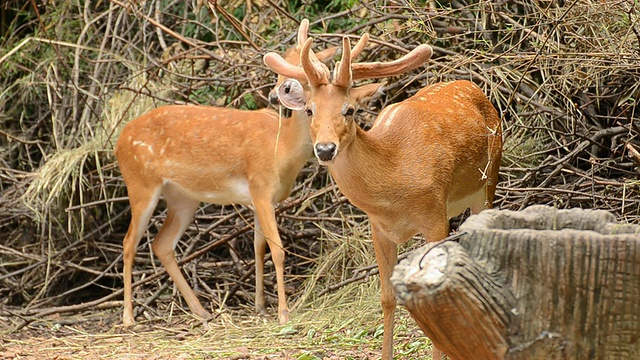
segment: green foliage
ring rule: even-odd
[[[243,100],[244,104],[243,103],[242,108],[249,110],[254,110],[258,108],[258,106],[253,95],[251,94],[246,94],[243,96]]]
[[[229,103],[227,94],[225,88],[220,86],[213,86],[209,87],[205,86],[203,87],[197,88],[192,91],[189,97],[189,99],[192,103],[208,105],[214,103],[220,105]]]
[[[308,352],[306,352],[296,357],[297,360],[321,360],[322,358],[316,356]]]

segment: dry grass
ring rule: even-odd
[[[170,305],[174,310],[173,315],[146,321],[142,319],[133,329],[123,329],[118,325],[120,313],[111,311],[84,313],[67,317],[54,316],[31,324],[28,328],[5,337],[5,343],[0,348],[0,356],[4,358],[39,359],[45,358],[56,359],[134,359],[306,359],[377,359],[380,355],[382,328],[377,286],[370,282],[362,284],[352,284],[341,290],[339,295],[330,296],[323,301],[317,301],[293,312],[291,322],[285,326],[276,325],[275,319],[267,319],[252,315],[249,308],[235,310],[225,309],[217,312],[215,319],[209,322],[207,331],[203,329],[200,322],[192,318],[176,304]],[[404,309],[399,309],[396,319],[395,344],[397,359],[417,358],[428,359],[431,353],[431,345]]]

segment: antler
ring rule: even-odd
[[[338,86],[346,87],[350,86],[352,82],[351,69],[351,61],[359,55],[365,47],[369,39],[369,34],[365,32],[356,44],[352,50],[350,47],[349,41],[347,37],[343,37],[342,60],[336,63],[336,66],[334,70],[334,79],[333,83]]]
[[[311,49],[312,39],[308,39],[309,19],[303,19],[300,24],[297,36],[298,44],[296,46],[300,52],[301,62],[302,68],[291,64],[285,60],[278,54],[271,52],[264,55],[263,60],[264,64],[280,75],[286,77],[295,79],[301,82],[308,82],[313,85],[320,85],[328,83],[329,77],[329,71],[325,64],[320,61],[316,55]],[[357,53],[359,53],[367,42],[362,40],[357,44],[361,46]],[[334,51],[331,56],[336,52]],[[326,53],[327,51],[321,52]]]
[[[390,76],[406,72],[422,64],[430,59],[433,52],[431,46],[423,44],[417,47],[401,58],[396,60],[384,63],[378,62],[351,64],[352,60],[364,49],[368,40],[369,36],[365,33],[361,38],[353,49],[350,48],[348,37],[343,37],[343,51],[341,61],[337,62],[334,71],[334,76],[333,85],[345,87],[351,86],[352,81],[370,78],[378,78]]]
[[[383,63],[379,62],[363,63],[358,63],[351,66],[353,81],[370,78],[378,78],[390,76],[402,73],[410,70],[424,63],[430,59],[433,53],[432,48],[428,45],[424,44],[417,47],[401,58],[390,62]]]
[[[347,37],[343,37],[343,51],[341,60],[337,62],[334,71],[334,77],[333,84],[337,86],[346,87],[351,86],[352,81],[351,62],[352,58],[350,45]],[[360,42],[357,44],[360,45]]]
[[[297,66],[295,66],[285,60],[278,54],[274,52],[270,52],[264,55],[263,60],[264,64],[280,75],[286,77],[295,79],[302,82],[306,82],[306,76],[303,69]],[[297,41],[296,48],[299,50],[304,45],[308,38],[309,20],[305,18],[301,21],[297,35]]]
[[[365,33],[351,50],[348,38],[344,36],[341,62],[337,62],[335,67],[333,85],[345,87],[351,86],[353,81],[371,78],[379,78],[391,76],[406,72],[419,66],[431,58],[433,51],[429,45],[424,44],[417,47],[407,54],[399,59],[384,63],[380,62],[358,63],[352,64],[352,60],[363,51],[369,39],[369,33]],[[280,75],[302,81],[308,81],[313,87],[329,83],[330,72],[326,65],[319,61],[311,49],[312,41],[307,35],[309,24],[308,19],[302,19],[298,33],[298,47],[302,44],[301,55],[301,62],[302,68],[292,65],[284,60],[280,55],[271,52],[264,55],[264,64]]]
[[[336,63],[334,71],[334,84],[343,87],[351,86],[351,61],[361,53],[369,40],[369,34],[365,33],[356,44],[352,51],[348,37],[342,38],[342,60]],[[300,62],[310,84],[316,86],[329,83],[329,69],[322,63],[316,60],[315,54],[311,50],[311,41],[309,38],[305,43],[300,54]]]
[[[308,35],[309,24],[309,20],[305,18],[305,19],[302,20],[300,24],[299,29],[297,36],[297,47],[299,47],[306,42]]]
[[[293,65],[284,60],[278,53],[270,52],[264,55],[263,60],[264,64],[278,74],[285,77],[295,79],[301,82],[306,82],[307,78],[304,69],[298,66]]]
[[[351,51],[351,60],[352,60],[360,54],[365,47],[369,39],[369,35],[368,33],[364,33]]]
[[[314,53],[311,49],[312,39],[307,39],[302,48],[300,56],[302,68],[310,85],[315,86],[323,85],[328,83],[330,74],[329,69],[322,62],[318,61]]]

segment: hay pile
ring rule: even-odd
[[[81,5],[51,2],[36,9],[19,7],[23,2],[10,1],[2,25],[0,56],[0,227],[3,241],[0,245],[0,316],[19,314],[28,320],[48,313],[121,306],[109,301],[121,298],[121,244],[128,222],[127,196],[111,151],[120,129],[130,120],[163,103],[187,103],[249,108],[266,107],[266,95],[276,77],[262,65],[261,55],[270,50],[282,51],[291,45],[298,19],[309,16],[317,47],[337,45],[343,35],[357,36],[368,30],[374,39],[360,61],[388,61],[421,43],[430,43],[436,52],[428,67],[389,80],[385,96],[362,111],[362,124],[369,123],[382,107],[403,99],[428,83],[467,78],[481,86],[504,118],[505,147],[496,207],[518,210],[532,204],[606,209],[623,221],[640,223],[640,132],[636,107],[640,94],[640,10],[634,1],[517,1],[501,2],[461,0],[417,6],[413,1],[370,4],[350,1],[317,2],[304,7],[283,1],[196,2],[200,9],[184,2],[128,2],[115,0]],[[312,163],[302,172],[291,199],[279,208],[280,229],[288,252],[286,271],[293,301],[299,305],[339,282],[351,278],[353,270],[373,263],[365,215],[348,204],[331,182],[325,170]],[[212,308],[252,303],[251,213],[247,209],[204,205],[176,251],[188,263],[184,271]],[[138,253],[136,279],[143,278],[135,299],[156,302],[146,310],[152,317],[167,309],[169,298],[161,296],[170,285],[165,275],[153,276],[157,263],[150,253],[148,243],[163,221],[164,213],[159,208]],[[230,261],[233,250],[240,254],[240,262]],[[228,240],[236,240],[231,251]]]

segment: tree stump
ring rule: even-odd
[[[560,210],[545,206],[533,206],[520,212],[488,210],[469,218],[461,227],[460,241],[446,241],[429,244],[415,251],[395,268],[392,279],[400,304],[405,306],[428,337],[452,359],[640,359],[640,226],[617,223],[613,215],[605,211],[576,209]]]

